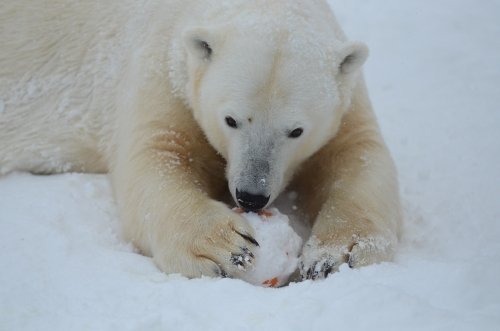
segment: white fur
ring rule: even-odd
[[[222,274],[238,277],[244,272],[230,261],[245,248],[252,249],[253,230],[244,220],[221,203],[238,188],[271,196],[268,205],[290,184],[302,195],[301,207],[311,219],[315,243],[304,255],[304,271],[325,256],[335,256],[336,264],[342,262],[337,253],[340,247],[355,248],[350,254],[365,257],[360,265],[390,258],[399,225],[399,206],[394,167],[378,131],[359,70],[367,55],[366,45],[348,42],[325,1],[265,0],[77,1],[19,1],[5,2],[0,8],[0,174],[15,170],[49,173],[65,171],[110,172],[127,236],[143,253],[151,255],[162,270],[192,276]],[[380,238],[389,243],[379,251],[362,249],[365,238]],[[237,129],[227,127],[225,116],[232,116],[240,124]],[[320,175],[321,189],[308,184],[307,178]],[[305,131],[296,139],[288,137],[289,132],[299,127]],[[360,156],[370,158],[374,164],[362,167]]]

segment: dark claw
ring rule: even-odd
[[[225,278],[231,278],[223,269],[221,266],[219,266],[217,272],[218,273],[220,277]]]
[[[310,279],[314,280],[318,279],[320,275],[320,271],[316,270],[318,269],[318,262],[316,262],[312,267],[312,278]]]
[[[244,267],[243,260],[243,256],[238,254],[232,254],[231,258],[230,260],[233,265]]]
[[[308,269],[306,275],[306,279],[313,279],[313,269],[312,267]]]
[[[257,246],[260,247],[259,243],[250,235],[248,234],[243,234],[239,232],[237,232],[238,234],[244,238],[244,239]]]
[[[241,248],[244,253],[245,254],[251,257],[251,258],[255,258],[255,256],[248,248],[244,247]]]
[[[324,271],[324,278],[327,278],[329,274],[333,271],[333,266],[331,265],[327,265],[327,266]]]
[[[300,276],[302,280],[310,279],[311,273],[312,273],[312,269],[310,268],[306,270],[305,271],[305,266],[303,262],[300,262],[300,267],[299,272],[300,270]]]
[[[352,258],[352,256],[348,256],[350,257],[346,258],[348,266],[351,268],[353,268],[354,264],[354,262]]]
[[[240,249],[244,252],[241,254],[236,254],[232,253],[230,259],[231,263],[239,268],[244,269],[246,268],[246,264],[252,264],[252,261],[255,256],[254,255],[248,248],[244,247]]]
[[[327,276],[335,270],[335,265],[329,261],[325,261],[321,266],[320,270],[316,270],[318,269],[318,263],[316,263],[308,269],[304,276],[304,267],[303,263],[301,264],[302,276],[303,279],[308,279],[315,280],[321,278],[327,278]]]

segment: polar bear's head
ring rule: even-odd
[[[349,104],[356,75],[367,56],[367,48],[362,44],[335,40],[329,45],[318,43],[283,32],[257,37],[248,33],[221,29],[193,28],[184,33],[184,42],[187,52],[188,78],[186,96],[196,119],[212,145],[227,161],[227,176],[230,192],[239,205],[248,210],[258,210],[266,207],[280,194],[300,164],[323,146],[336,134],[343,113]]]

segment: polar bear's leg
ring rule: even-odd
[[[301,271],[303,278],[313,278],[322,277],[335,270],[343,263],[348,263],[352,267],[358,267],[390,259],[397,241],[400,219],[399,195],[395,169],[387,149],[381,137],[362,84],[357,89],[351,108],[345,115],[338,135],[306,164],[296,183],[296,187],[302,200],[305,209],[315,221],[312,228],[312,236],[303,248]]]
[[[208,143],[185,105],[171,96],[165,78],[152,74],[138,86],[128,86],[126,92],[133,95],[125,96],[121,108],[121,120],[117,137],[117,156],[111,171],[112,183],[123,221],[125,234],[144,254],[151,255],[159,268],[168,273],[179,273],[189,277],[198,277],[202,275],[237,277],[251,264],[254,256],[252,252],[257,244],[254,239],[254,231],[242,217],[217,200],[228,190],[224,175],[224,163]],[[139,81],[141,77],[136,74],[131,81]]]

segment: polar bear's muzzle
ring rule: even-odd
[[[270,189],[269,185],[271,184],[270,178],[270,164],[268,160],[261,158],[250,158],[245,162],[242,170],[240,171],[235,189],[235,198],[238,205],[242,208],[248,211],[258,211],[266,207],[270,199]]]

